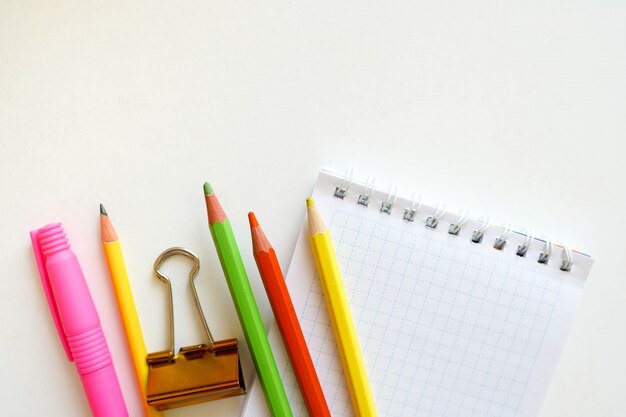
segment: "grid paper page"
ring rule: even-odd
[[[355,204],[360,186],[342,200],[332,197],[334,189],[341,181],[334,176],[322,171],[313,195],[331,232],[379,416],[470,417],[533,417],[537,415],[564,343],[592,260],[574,252],[574,266],[570,272],[559,271],[561,250],[556,247],[547,266],[535,262],[543,244],[535,240],[526,257],[517,257],[515,251],[522,238],[513,236],[501,252],[491,246],[501,229],[488,230],[480,244],[471,243],[469,237],[478,224],[469,222],[458,236],[449,235],[446,229],[455,216],[443,217],[437,230],[424,227],[424,218],[435,211],[425,207],[414,223],[402,222],[402,210],[411,204],[398,198],[392,217],[378,211],[383,192],[365,208]],[[286,280],[312,356],[333,416],[354,416],[320,284],[311,257],[305,225],[300,235]],[[275,324],[270,332],[270,338],[295,416],[307,416],[306,410]],[[243,417],[270,416],[259,385],[255,380],[244,410]]]

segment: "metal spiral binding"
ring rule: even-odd
[[[376,177],[368,178],[357,198],[357,204],[364,207],[368,207],[375,189]],[[413,224],[422,205],[421,196],[416,198],[414,193],[411,197],[411,205],[405,208],[402,215],[402,220]],[[340,184],[335,187],[334,196],[342,200],[346,197],[349,188],[353,182],[353,169],[349,168],[345,173]],[[385,200],[381,201],[379,211],[384,214],[391,215],[398,195],[397,186],[390,186]],[[425,220],[425,226],[431,229],[436,229],[440,221],[447,212],[446,204],[438,204],[435,209],[435,213],[428,215]],[[448,231],[450,235],[458,236],[461,230],[470,221],[470,213],[462,210],[457,221],[449,224]],[[522,229],[518,234],[524,235],[524,242],[517,245],[516,256],[525,257],[532,243],[535,239],[529,229]],[[472,232],[470,239],[472,243],[481,244],[486,231],[491,227],[489,219],[481,218],[479,227]],[[513,233],[513,229],[510,224],[506,224],[502,233],[495,238],[492,246],[496,250],[502,251],[506,245],[508,239]],[[539,264],[547,264],[552,255],[554,245],[548,236],[543,239],[543,247],[537,259]],[[563,245],[557,245],[562,247],[562,256],[559,270],[564,271],[571,271],[573,260],[571,249]]]
[[[471,237],[471,241],[474,243],[481,243],[483,238],[484,234],[489,227],[490,223],[488,218],[483,218],[481,221],[481,225],[478,229],[474,230]]]
[[[448,231],[448,233],[454,235],[458,235],[464,225],[468,222],[470,218],[470,214],[469,211],[463,211],[460,216],[458,220],[454,223],[450,224]]]
[[[548,236],[547,238],[546,236],[544,244],[544,249],[540,252],[538,260],[538,263],[545,264],[547,264],[549,259],[551,255],[553,245],[551,240]]]
[[[346,172],[344,176],[344,178],[341,184],[335,188],[334,197],[338,198],[343,200],[348,190],[348,189],[352,182],[353,169],[349,168]]]
[[[438,204],[436,210],[436,212],[432,215],[427,217],[425,224],[428,227],[434,229],[436,228],[440,220],[446,212],[446,205],[444,204]]]
[[[526,229],[522,231],[525,232],[525,236],[526,236],[524,243],[518,245],[517,249],[516,254],[521,257],[525,257],[528,250],[530,246],[530,244],[533,238],[530,232],[530,230]]]
[[[412,202],[410,207],[405,209],[403,217],[403,220],[409,222],[413,222],[417,213],[421,207],[421,196],[416,199],[414,192],[411,197]]]
[[[371,185],[369,177],[365,185],[363,191],[359,196],[357,203],[362,206],[367,207],[368,207],[371,194],[373,193],[375,184],[376,177],[372,177]]]
[[[388,195],[387,200],[381,203],[380,212],[383,213],[390,215],[394,204],[397,197],[397,185],[394,189],[390,186]]]
[[[565,271],[570,271],[573,263],[572,259],[572,255],[570,249],[564,245],[562,245],[563,249],[562,261],[561,263],[560,270]]]
[[[506,241],[509,236],[511,235],[512,231],[510,224],[507,224],[504,231],[500,236],[496,238],[493,245],[494,249],[499,250],[503,250],[504,246],[506,245]]]

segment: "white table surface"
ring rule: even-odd
[[[218,338],[239,337],[247,382],[252,380],[252,366],[206,224],[202,182],[211,181],[231,219],[266,323],[272,315],[252,258],[246,212],[254,208],[286,267],[304,215],[304,202],[322,165],[342,170],[351,165],[361,177],[378,174],[378,184],[398,183],[432,201],[524,225],[593,255],[597,259],[571,334],[540,417],[626,417],[626,348],[625,185],[626,93],[626,3],[614,0],[500,2],[496,1],[268,1],[51,1],[5,0],[0,3],[0,187],[2,290],[0,339],[0,414],[8,416],[89,416],[78,377],[62,352],[35,269],[27,231],[53,221],[63,221],[86,275],[108,339],[131,416],[142,415],[99,239],[98,203],[104,202],[120,234],[149,351],[166,348],[166,298],[163,286],[151,273],[151,265],[161,250],[180,244],[200,254],[199,291],[210,327]],[[176,286],[177,346],[202,341],[202,333],[186,287]],[[244,396],[167,412],[169,417],[239,416]],[[176,264],[177,277],[185,281],[184,265]]]

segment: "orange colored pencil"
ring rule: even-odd
[[[281,334],[306,406],[310,416],[321,417],[330,417],[331,415],[319,380],[291,299],[275,252],[268,239],[259,225],[254,213],[250,212],[249,217],[252,239],[254,257]]]

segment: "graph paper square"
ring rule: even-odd
[[[542,247],[533,245],[524,259],[515,255],[516,242],[509,242],[501,252],[490,246],[498,231],[487,231],[480,244],[470,242],[471,224],[455,236],[447,234],[446,217],[442,218],[437,229],[426,228],[419,222],[434,211],[421,210],[413,223],[403,222],[399,210],[396,217],[350,203],[350,189],[343,201],[332,197],[336,178],[323,172],[313,194],[330,230],[379,416],[470,417],[533,417],[537,415],[561,351],[592,262],[590,258],[576,255],[576,267],[570,272],[560,271],[555,261],[545,266],[534,261]],[[327,400],[333,416],[354,416],[321,287],[313,266],[304,226],[286,280]],[[306,416],[307,412],[278,332],[274,327],[270,336],[290,402],[295,416]],[[268,415],[259,384],[254,383],[244,413],[246,417]]]

